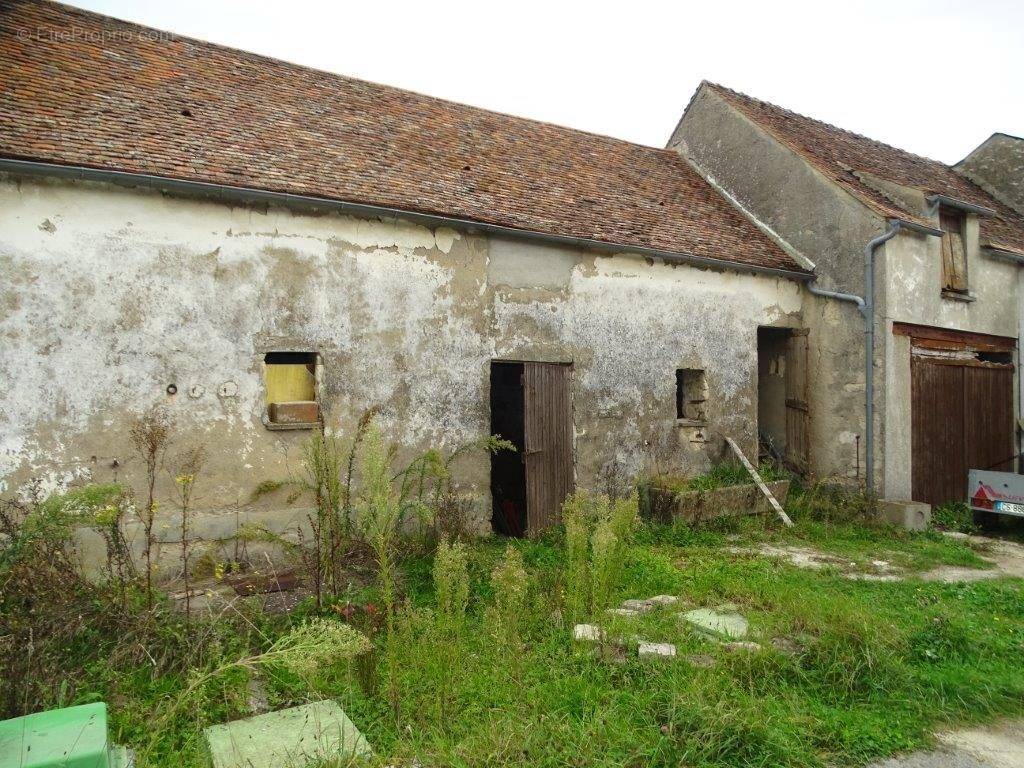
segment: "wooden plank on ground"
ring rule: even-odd
[[[792,527],[793,523],[784,510],[751,463],[732,438],[726,436],[727,443],[740,460],[762,493],[768,500],[770,504],[784,524],[788,527]]]

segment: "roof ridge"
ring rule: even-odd
[[[735,96],[778,111],[810,122],[836,132],[841,133],[908,156],[929,163],[952,169],[952,166],[935,159],[887,143],[828,122],[744,93],[711,81],[705,80],[701,83],[710,87],[714,90]]]
[[[659,152],[672,151],[665,148],[634,142],[605,134],[530,117],[523,116],[435,96],[418,91],[323,69],[225,44],[186,35],[170,30],[150,26],[137,22],[52,0],[16,0],[25,4],[54,6],[66,12],[104,23],[114,22],[137,30],[154,31],[193,45],[206,46],[261,62],[268,62],[294,69],[382,89],[397,94],[403,94],[441,104],[448,104],[461,109],[470,109],[483,114],[494,115],[591,137],[631,147]]]

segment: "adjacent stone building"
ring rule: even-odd
[[[693,161],[706,177],[811,261],[820,287],[866,298],[866,247],[875,238],[890,237],[873,248],[875,486],[882,497],[938,503],[964,497],[967,468],[1016,471],[1018,400],[1016,369],[1021,310],[1020,264],[1024,261],[1024,219],[1011,205],[1021,180],[1021,165],[997,160],[990,141],[958,167],[986,189],[946,166],[709,83],[700,85],[669,143]],[[808,294],[803,315],[809,331],[811,467],[819,474],[850,474],[865,418],[855,418],[864,396],[862,365],[865,332],[855,304]],[[1007,189],[1002,199],[985,190]]]

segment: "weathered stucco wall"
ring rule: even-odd
[[[665,469],[698,470],[722,450],[721,433],[733,435],[751,452],[756,445],[757,325],[799,325],[802,289],[791,281],[656,263],[627,254],[611,257],[404,223],[167,196],[160,193],[78,182],[4,178],[0,180],[0,268],[5,276],[0,323],[0,477],[9,493],[38,478],[48,490],[76,480],[123,480],[140,488],[140,465],[126,439],[131,420],[154,404],[164,404],[177,422],[176,447],[205,443],[211,460],[197,488],[198,503],[221,529],[228,509],[273,519],[278,500],[251,501],[256,484],[296,472],[304,431],[268,431],[263,424],[262,355],[273,349],[311,350],[322,355],[322,399],[328,428],[347,434],[365,408],[382,406],[381,424],[407,457],[431,445],[452,447],[489,431],[489,364],[492,359],[572,361],[577,480],[591,485],[604,462],[617,458],[632,472],[655,463]],[[707,431],[677,427],[675,416],[675,368],[705,368],[710,396]],[[481,525],[489,517],[488,460],[470,456],[459,466],[465,492],[475,495]],[[172,466],[159,491],[168,498]]]
[[[820,287],[860,295],[864,292],[862,245],[884,230],[884,222],[814,169],[801,156],[779,142],[709,89],[699,90],[668,144],[690,158],[700,170],[735,198],[752,215],[814,263]],[[852,478],[863,471],[863,442],[858,460],[857,436],[864,434],[863,327],[861,316],[854,305],[817,298],[805,292],[804,319],[809,332],[809,434],[812,471],[819,476]],[[876,386],[879,410],[884,399],[881,378]]]
[[[968,287],[972,302],[942,296],[941,238],[903,232],[883,246],[876,259],[887,289],[878,308],[884,330],[878,341],[884,355],[886,396],[883,429],[879,436],[884,454],[884,495],[888,498],[908,500],[911,496],[911,354],[909,337],[892,334],[892,323],[901,322],[1017,338],[1019,317],[1018,265],[984,255],[978,247],[978,220],[974,214],[966,216],[965,241],[968,272]],[[937,214],[933,225],[938,227]]]

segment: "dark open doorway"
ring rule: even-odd
[[[525,366],[521,363],[493,361],[491,367],[490,407],[491,411],[491,432],[515,444],[516,452],[501,451],[491,455],[492,525],[495,532],[508,536],[523,537],[527,530],[526,479],[524,459],[525,441],[524,427],[525,423],[524,390],[523,375]]]
[[[786,454],[786,391],[785,372],[788,329],[759,327],[757,332],[758,350],[758,428],[762,459],[771,458],[781,461]]]
[[[561,506],[574,487],[572,404],[571,399],[571,365],[558,363],[493,361],[491,365],[491,431],[512,442],[517,452],[504,451],[493,455],[491,464],[492,522],[495,532],[510,536],[535,536],[560,520]]]
[[[757,336],[758,344],[758,427],[760,447],[760,458],[776,460],[801,473],[808,469],[808,421],[809,413],[807,387],[808,332],[804,329],[759,327]]]

